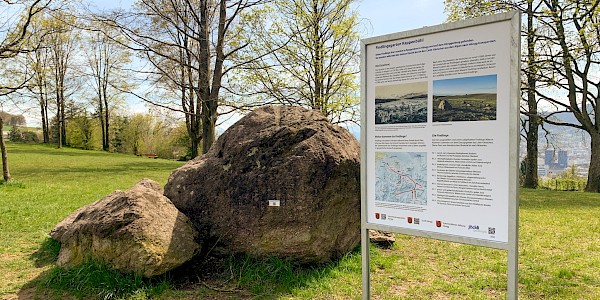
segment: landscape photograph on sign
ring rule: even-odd
[[[375,157],[376,177],[376,187],[375,200],[378,201],[422,205],[427,205],[427,152],[377,152]]]
[[[433,81],[433,122],[473,121],[496,120],[497,104],[497,74],[490,75],[439,80]]]
[[[408,83],[392,85],[379,86],[375,87],[375,124],[389,124],[412,123],[422,123],[427,122],[427,110],[428,88],[428,82],[416,82],[414,83]]]

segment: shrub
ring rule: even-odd
[[[30,142],[37,143],[41,140],[40,139],[37,133],[32,131],[21,131],[19,127],[14,125],[9,133],[9,138],[11,142],[26,142],[24,143]]]
[[[583,191],[587,183],[587,180],[582,178],[551,178],[539,180],[538,184],[539,188],[544,189],[550,190],[565,191]]]

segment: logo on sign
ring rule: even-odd
[[[436,220],[435,224],[436,222],[436,227],[442,227],[442,221],[438,220]]]
[[[376,219],[380,219],[380,213],[375,213],[375,217]]]
[[[413,218],[412,217],[408,217],[407,219],[408,223],[412,223],[411,224],[413,223]]]

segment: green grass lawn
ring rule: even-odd
[[[99,199],[117,189],[127,189],[143,178],[149,178],[165,184],[170,172],[182,164],[181,162],[143,158],[134,156],[64,148],[60,149],[47,145],[21,144],[7,143],[7,149],[11,174],[16,183],[0,185],[0,296],[17,292],[19,288],[53,266],[51,261],[43,260],[44,253],[39,249],[47,243],[49,231],[61,220],[78,208]]]
[[[145,176],[165,184],[168,174],[182,163],[101,152],[63,149],[40,145],[8,144],[11,173],[17,182],[0,186],[0,299],[274,299],[361,299],[361,257],[358,249],[335,262],[323,266],[299,267],[279,259],[257,260],[247,257],[230,258],[213,264],[196,262],[154,280],[146,280],[113,272],[93,263],[67,271],[54,267],[58,245],[47,237],[54,225],[80,206],[94,201],[116,189],[127,189]],[[522,190],[520,200],[519,299],[600,299],[600,194],[569,192]],[[498,250],[408,236],[398,235],[396,244],[389,250],[371,247],[371,283],[373,299],[504,299],[506,292],[506,251]]]

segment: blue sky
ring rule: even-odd
[[[364,37],[369,37],[387,34],[429,26],[436,25],[444,22],[445,18],[443,0],[357,0],[355,5],[367,28]],[[127,8],[133,4],[134,0],[89,0],[96,6],[107,9],[116,8]]]
[[[460,95],[482,93],[496,93],[497,87],[497,77],[494,73],[493,75],[489,75],[470,77],[456,78],[452,79],[438,80],[433,81],[433,92],[434,96],[443,96]]]
[[[357,8],[362,18],[372,26],[372,32],[368,32],[365,37],[371,37],[419,28],[426,26],[433,26],[444,22],[445,18],[443,0],[362,0],[357,2]]]

